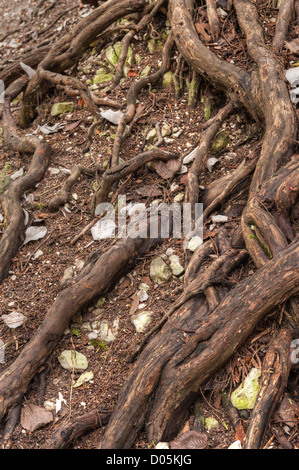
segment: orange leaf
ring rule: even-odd
[[[135,77],[137,76],[137,72],[133,69],[130,69],[128,72],[128,77]]]
[[[245,437],[245,432],[242,423],[240,423],[236,426],[235,435],[236,440],[239,440],[243,446],[243,442]]]
[[[80,97],[78,101],[78,105],[81,109],[83,107],[84,103],[83,99],[81,98]]]

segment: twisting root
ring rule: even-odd
[[[294,0],[283,0],[280,5],[279,12],[276,24],[275,35],[273,41],[273,47],[278,50],[282,49],[284,44],[292,15],[294,8]]]
[[[48,143],[33,136],[19,138],[16,131],[16,126],[11,113],[10,106],[11,97],[7,95],[5,102],[3,116],[3,124],[5,140],[13,150],[23,153],[34,153],[28,170],[26,174],[12,183],[4,194],[1,199],[4,215],[6,228],[4,233],[0,242],[0,284],[7,276],[10,263],[24,239],[24,214],[20,202],[24,192],[33,187],[42,179],[48,167],[51,152],[51,148]]]

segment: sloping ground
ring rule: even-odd
[[[25,193],[21,206],[28,216],[28,226],[47,228],[44,238],[21,245],[11,262],[8,276],[1,285],[0,300],[1,316],[20,311],[27,319],[16,329],[9,328],[2,319],[0,326],[0,339],[5,343],[5,361],[0,367],[4,371],[11,366],[43,322],[45,315],[59,295],[63,273],[69,267],[73,277],[80,274],[83,263],[96,249],[103,253],[116,244],[114,239],[94,240],[90,229],[74,243],[74,239],[93,219],[91,202],[100,184],[101,176],[95,173],[95,167],[104,168],[112,154],[118,127],[107,120],[101,120],[94,130],[91,141],[87,136],[95,118],[78,93],[68,93],[59,86],[48,90],[36,107],[37,116],[27,129],[17,129],[20,136],[35,133],[51,145],[52,151],[48,170],[37,185]],[[66,418],[80,416],[95,409],[111,414],[116,405],[120,391],[134,366],[128,360],[149,330],[159,323],[183,289],[183,277],[174,274],[165,284],[157,284],[150,277],[150,265],[153,259],[161,255],[170,263],[167,249],[172,249],[184,266],[184,240],[171,238],[156,244],[151,251],[137,257],[131,271],[120,279],[113,288],[88,304],[73,318],[49,358],[45,372],[40,368],[26,391],[21,406],[51,402],[54,407],[61,394],[65,401],[58,413],[53,409],[54,422],[32,433],[17,424],[12,439],[12,448],[43,448]],[[148,134],[160,124],[164,137],[161,149],[184,158],[195,148],[210,116],[214,116],[225,103],[225,95],[211,87],[206,80],[200,81],[196,107],[189,107],[190,89],[186,84],[180,98],[176,100],[173,82],[169,86],[161,80],[145,87],[138,93],[139,115],[128,136],[122,143],[119,156],[125,162],[158,142]],[[143,30],[134,34],[131,41],[132,60],[126,66],[124,79],[107,94],[115,72],[111,59],[112,46],[120,41],[124,33],[122,28],[92,44],[69,75],[78,78],[100,98],[112,100],[107,107],[103,101],[100,108],[125,111],[128,90],[146,71],[146,75],[156,73],[161,66],[161,50],[171,27],[163,7]],[[228,411],[221,402],[222,392],[234,390],[254,367],[260,369],[269,345],[283,322],[285,302],[278,308],[273,310],[261,320],[241,347],[211,379],[200,387],[199,396],[204,417],[215,417],[219,423],[218,428],[206,431],[210,448],[226,448],[234,441],[242,438],[242,427],[247,430],[250,420],[250,410],[241,411],[241,426],[235,431]],[[25,57],[42,43],[46,49],[73,29],[93,9],[78,7],[78,1],[60,2],[44,1],[26,5],[15,2],[1,9],[2,73],[13,63],[22,61],[28,66]],[[214,181],[234,171],[245,158],[253,162],[261,151],[263,130],[243,108],[236,108],[219,125],[224,142],[214,142],[206,157],[218,159],[210,172],[205,163],[199,176],[200,195],[207,198],[210,194],[203,191]],[[149,204],[155,200],[171,203],[186,196],[187,173],[177,173],[171,179],[160,161],[157,171],[150,165],[142,165],[130,179],[122,178],[125,185],[120,193],[126,195],[127,202]],[[210,241],[213,247],[203,267],[208,268],[209,262],[219,256],[216,240],[221,229],[224,246],[240,223],[242,211],[246,205],[251,182],[249,174],[235,186],[233,194],[207,216],[204,226],[203,241]],[[234,20],[225,17],[221,20],[222,36],[212,47],[214,53],[248,70],[252,69],[252,60],[247,56],[245,36],[236,32]],[[273,447],[298,446],[298,431],[285,419],[273,414],[265,436],[264,445]],[[85,355],[94,378],[79,387],[73,387],[79,375],[63,369],[57,359],[63,350],[74,350]],[[13,150],[1,137],[3,145],[0,156],[0,185],[21,168],[27,173],[31,158]],[[227,274],[220,298],[225,297],[231,287],[257,272],[256,264],[250,260]],[[50,203],[63,186],[73,168],[79,166],[85,169],[71,188],[69,199],[54,212],[49,210]],[[101,427],[71,443],[74,448],[96,448],[106,430]],[[89,334],[99,328],[102,320],[107,320],[109,326],[118,321],[117,335],[111,343]],[[139,310],[153,313],[152,322],[146,331],[138,334],[131,320]],[[260,4],[267,30],[265,34],[268,44],[272,39],[277,11]],[[298,398],[297,376],[291,372],[290,379],[282,397]],[[142,431],[134,441],[134,448],[151,448],[156,444]],[[73,103],[66,114],[50,115],[54,105],[63,102]],[[197,24],[204,24],[204,34],[210,33],[205,10],[198,8]],[[191,405],[184,416],[185,430],[194,426],[194,410]],[[12,103],[12,115],[17,121],[22,113],[20,95]],[[141,283],[148,284],[147,299],[139,302],[136,298]],[[291,216],[293,237],[298,236],[298,215],[294,209]],[[62,126],[49,136],[42,133],[38,126],[54,126],[58,124]],[[192,82],[192,73],[183,61],[181,72],[185,82]],[[169,69],[175,74],[181,56],[175,51]],[[218,214],[228,216],[226,224],[212,223],[211,216]],[[287,63],[298,58],[285,49],[281,59]],[[100,84],[104,68],[109,80]],[[296,35],[296,24],[290,31],[290,39]],[[6,226],[1,217],[0,230],[4,233]],[[114,55],[119,50],[114,45]]]

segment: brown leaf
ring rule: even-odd
[[[74,129],[80,124],[81,120],[77,120],[79,121],[74,121],[69,123],[64,126],[64,130],[67,131],[73,130]]]
[[[187,431],[183,433],[180,434],[177,438],[172,441],[171,441],[170,445],[171,449],[203,449],[207,447],[208,445],[208,438],[206,434],[193,430],[194,431]]]
[[[129,314],[130,316],[134,314],[138,308],[139,304],[139,298],[141,294],[141,292],[136,292],[132,297],[132,303],[131,305]]]
[[[42,213],[38,213],[36,214],[37,218],[43,218],[41,219],[49,218],[50,216],[50,214],[41,212]]]
[[[189,421],[187,421],[184,426],[181,432],[182,433],[189,431],[190,431],[190,426]]]
[[[170,179],[174,177],[174,176],[180,168],[181,166],[179,159],[171,159],[166,162],[160,161],[159,160],[155,168],[156,172],[164,179]]]
[[[152,281],[150,277],[149,276],[145,276],[142,278],[142,282],[143,282],[150,286],[152,283]]]
[[[136,70],[132,69],[131,68],[128,72],[128,77],[136,77],[137,75],[137,74]]]
[[[211,41],[211,37],[207,32],[207,25],[206,25],[203,23],[195,23],[195,25],[197,32],[203,36],[205,40],[209,42]]]
[[[37,406],[32,404],[27,404],[27,406],[22,409],[21,416],[21,424],[23,428],[27,430],[32,432],[53,421],[53,416],[51,412],[42,407]]]
[[[296,413],[298,417],[298,414],[299,404],[297,403],[293,400],[287,397],[285,397],[282,401],[277,411],[277,413],[280,419],[281,420],[287,425],[291,427],[298,425],[298,418],[296,417]]]
[[[214,402],[214,407],[217,409],[219,409],[221,402],[221,395],[219,394],[215,397]]]
[[[203,236],[203,240],[207,240],[205,239],[216,236],[218,232],[217,231],[217,230],[210,231],[208,230],[209,231],[204,231]]]
[[[240,423],[236,426],[235,433],[235,439],[240,441],[243,446],[243,444],[245,436],[245,432],[242,423]]]
[[[143,197],[150,197],[150,196],[154,197],[162,195],[162,191],[153,185],[147,185],[136,189],[137,194]]]

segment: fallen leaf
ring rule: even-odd
[[[189,421],[187,421],[184,426],[181,432],[182,433],[186,433],[184,432],[190,431],[190,426]]]
[[[42,238],[46,235],[47,231],[47,228],[43,226],[36,227],[30,226],[32,227],[28,227],[25,233],[25,238],[24,245],[31,241],[35,241]]]
[[[166,162],[160,161],[159,160],[155,168],[155,171],[164,179],[169,179],[173,178],[176,173],[177,173],[181,166],[179,159],[171,159]]]
[[[32,78],[35,74],[36,76],[36,73],[31,67],[27,65],[22,62],[20,62],[20,65],[22,69],[26,72],[29,78]]]
[[[83,108],[84,104],[84,100],[81,98],[79,98],[78,101],[78,106],[81,108]]]
[[[74,121],[69,123],[65,125],[64,130],[67,131],[73,130],[80,124],[81,120],[77,120],[79,121]]]
[[[235,433],[235,438],[237,441],[239,440],[243,446],[243,444],[245,436],[245,432],[242,423],[240,423],[236,426]]]
[[[128,72],[128,77],[135,77],[137,76],[137,72],[133,69],[130,69]]]
[[[9,314],[5,314],[1,316],[4,322],[9,328],[14,329],[22,325],[24,322],[26,318],[22,313],[15,311],[14,311]]]
[[[143,197],[147,197],[151,196],[154,197],[162,195],[162,191],[153,185],[147,185],[140,188],[136,189],[137,194]]]
[[[287,425],[291,427],[298,425],[298,419],[296,415],[298,416],[299,412],[299,404],[297,403],[293,400],[287,397],[285,397],[282,401],[277,411],[277,413],[281,421],[282,421]]]
[[[129,314],[130,316],[134,314],[138,308],[139,304],[139,300],[140,298],[141,292],[136,292],[132,297],[132,303],[131,305]]]
[[[42,407],[31,404],[27,404],[27,406],[22,409],[21,416],[21,424],[23,428],[31,432],[32,432],[40,428],[53,421],[53,416],[51,412]]]
[[[195,23],[195,25],[197,32],[203,36],[206,41],[210,42],[211,41],[211,37],[207,32],[206,30],[208,26],[203,23]]]

